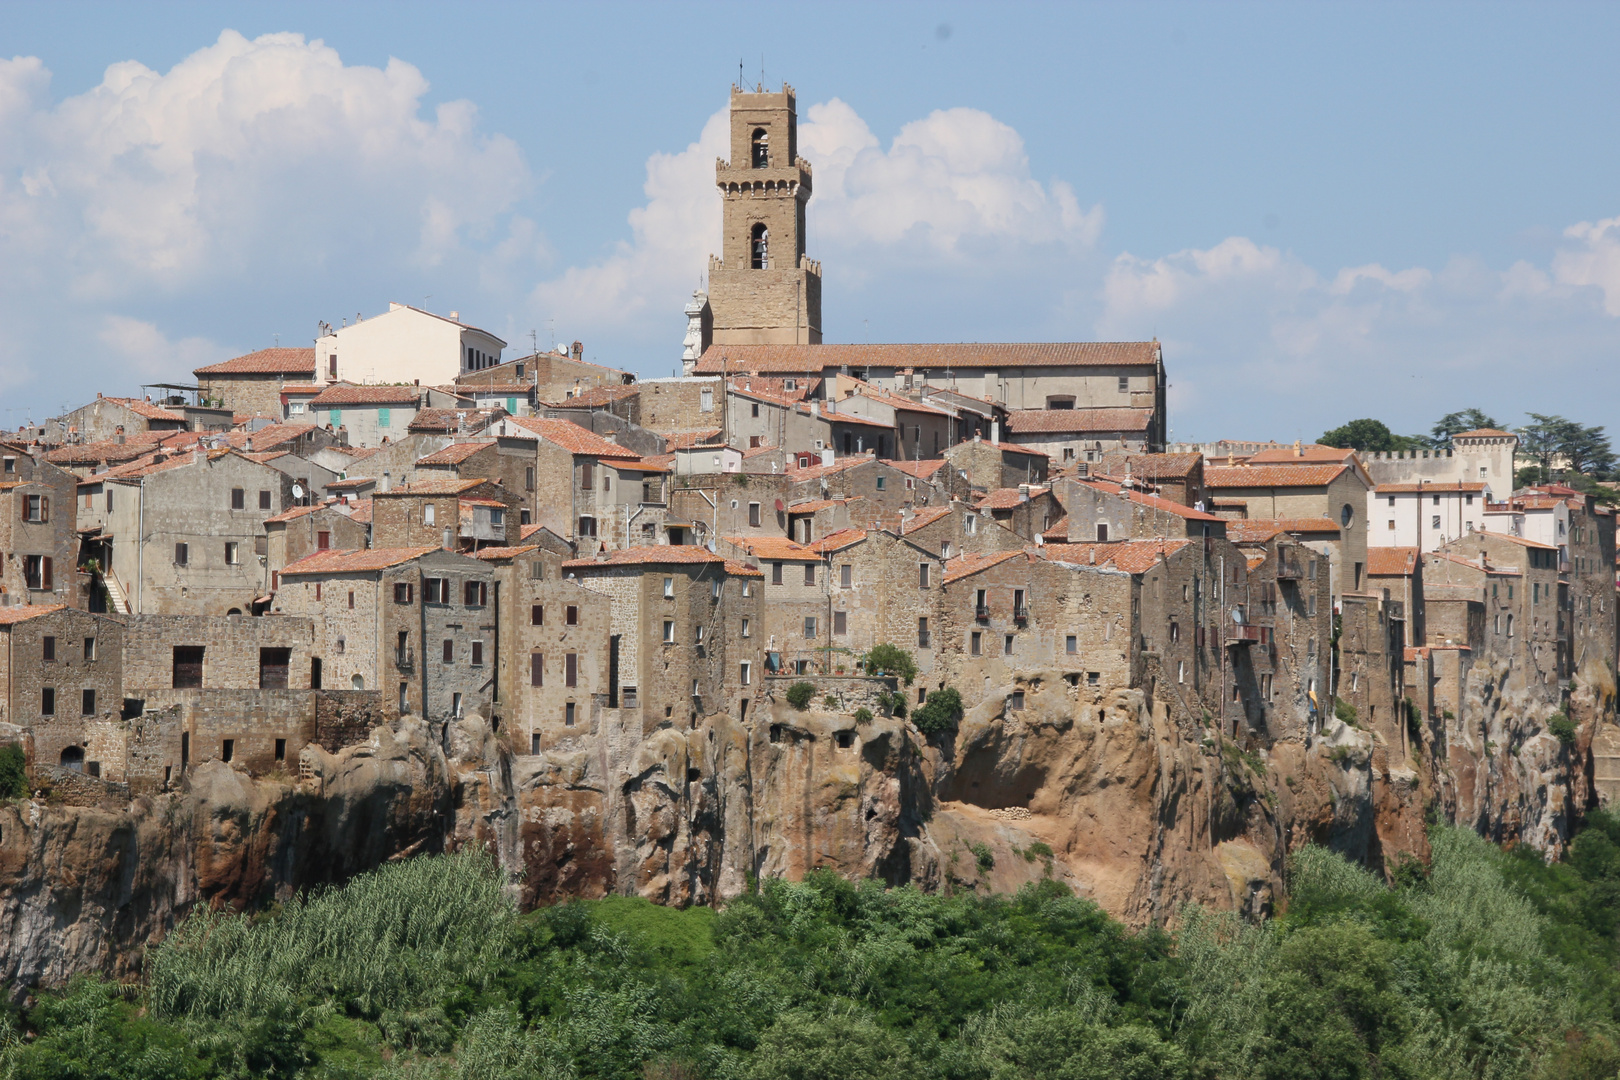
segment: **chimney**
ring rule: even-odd
[[[996,443],[1000,443],[1000,428],[999,421],[992,421],[991,426],[990,442]]]
[[[583,356],[583,343],[577,340],[572,343],[570,351],[570,356],[574,361],[582,360]]]
[[[443,545],[444,550],[451,550],[453,545],[453,532],[451,526],[447,525],[442,530]]]
[[[115,428],[115,433],[114,440],[116,444],[123,445],[126,439],[124,426],[120,425]]]
[[[1028,502],[1030,498],[1030,485],[1027,483],[1021,483],[1018,487],[1020,502]]]
[[[975,428],[973,440],[976,444],[982,442],[982,436],[979,430]]]
[[[459,321],[459,311],[453,310],[449,312],[449,316],[450,320],[455,321]]]
[[[1300,440],[1296,439],[1293,449],[1294,449],[1294,456],[1297,458],[1303,457],[1303,452]]]
[[[248,453],[252,453],[254,449],[252,436],[249,436],[245,441],[245,451]]]

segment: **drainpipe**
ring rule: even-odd
[[[145,479],[143,475],[140,479],[137,537],[137,610],[144,611],[144,552],[147,538],[144,532],[144,483]]]

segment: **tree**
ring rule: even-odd
[[[1435,447],[1442,448],[1449,446],[1453,435],[1463,432],[1484,429],[1501,429],[1503,425],[1476,407],[1472,407],[1449,413],[1439,419],[1431,430],[1431,441]]]
[[[1540,467],[1542,482],[1550,480],[1554,459],[1561,457],[1568,472],[1594,476],[1604,476],[1614,472],[1616,457],[1602,426],[1588,427],[1560,416],[1529,413],[1532,423],[1520,428],[1521,452],[1535,458]]]
[[[940,734],[955,728],[961,715],[963,706],[961,696],[955,688],[945,687],[928,693],[924,704],[918,707],[912,714],[912,721],[924,735]]]
[[[1319,445],[1370,452],[1384,452],[1422,449],[1428,446],[1428,441],[1425,437],[1396,435],[1382,422],[1369,417],[1352,421],[1324,433],[1318,440]]]
[[[917,671],[916,665],[911,653],[892,644],[882,643],[876,645],[860,659],[867,674],[885,674],[901,678],[905,684],[910,685],[916,677]]]

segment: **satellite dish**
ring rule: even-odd
[[[1243,612],[1241,608],[1234,608],[1231,613],[1231,616],[1235,624],[1242,625],[1244,621]]]
[[[291,489],[292,494],[295,499],[303,498],[305,493],[304,490],[300,484],[295,483]]]
[[[781,513],[784,509],[784,502],[780,498],[775,500],[775,510]]]

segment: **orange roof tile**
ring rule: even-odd
[[[563,568],[577,571],[600,567],[635,565],[658,565],[724,563],[725,558],[702,547],[690,545],[660,545],[631,547],[607,553],[605,558],[584,558],[571,560],[563,563]]]
[[[349,516],[351,521],[362,524],[372,524],[373,518],[374,502],[369,498],[357,500],[348,504],[350,508]]]
[[[609,406],[614,402],[639,395],[640,389],[633,386],[597,386],[588,388],[573,396],[551,403],[555,408],[592,408]]]
[[[903,461],[887,459],[881,459],[887,465],[921,479],[929,479],[946,464],[945,459],[929,459],[914,461]]]
[[[1374,489],[1375,494],[1442,494],[1449,493],[1478,494],[1486,490],[1486,485],[1478,482],[1459,482],[1412,484],[1379,484]]]
[[[279,514],[264,519],[265,524],[289,522],[315,513],[324,509],[328,509],[331,504],[316,504],[305,506],[296,506]]]
[[[507,546],[496,546],[481,548],[473,553],[474,557],[486,560],[490,560],[516,557],[539,550],[539,545],[531,544],[529,545]]]
[[[1167,558],[1193,542],[1186,539],[1145,539],[1095,543],[1048,544],[1036,549],[1036,553],[1049,560],[1078,565],[1092,565],[1117,569],[1127,573],[1138,574],[1148,571],[1159,561],[1161,555]]]
[[[866,529],[848,528],[831,533],[814,542],[809,546],[812,551],[824,555],[846,548],[865,539],[868,535]]]
[[[1325,465],[1205,467],[1204,478],[1205,487],[1235,489],[1262,487],[1319,487],[1330,483],[1349,467],[1342,464]]]
[[[1411,576],[1415,571],[1418,563],[1419,549],[1415,547],[1369,547],[1367,551],[1367,575],[1372,576]]]
[[[317,429],[316,424],[286,423],[269,424],[255,431],[234,431],[227,433],[226,438],[229,445],[236,449],[245,449],[250,440],[256,451],[266,451],[300,439]]]
[[[1019,488],[997,488],[984,493],[975,506],[979,509],[1000,510],[1013,509],[1025,501],[1024,494]],[[1043,486],[1031,486],[1027,492],[1030,501],[1049,490]]]
[[[1345,449],[1313,444],[1299,446],[1297,450],[1293,447],[1273,447],[1258,451],[1250,455],[1247,460],[1250,465],[1280,465],[1345,463],[1357,452],[1352,449]]]
[[[493,440],[476,442],[455,443],[417,459],[416,464],[420,466],[449,465],[461,464],[476,453],[496,445]]]
[[[819,555],[809,547],[797,543],[786,537],[774,536],[734,536],[723,538],[730,544],[757,558],[772,561],[792,560],[797,561],[816,561]]]
[[[332,550],[315,552],[284,568],[280,573],[283,577],[307,574],[369,572],[377,571],[399,565],[441,549],[435,545],[419,547],[370,549],[366,550]]]
[[[376,405],[414,405],[420,402],[422,391],[420,387],[409,385],[354,385],[341,383],[330,385],[308,403],[309,407],[318,409],[334,407]]]
[[[278,347],[258,350],[223,362],[193,369],[194,376],[240,374],[279,374],[313,376],[316,369],[315,348]]]
[[[795,481],[803,481],[816,479],[875,461],[875,453],[867,452],[836,459],[832,465],[819,465],[819,458],[812,454],[812,460],[818,463],[802,468],[795,467],[796,456],[790,455],[791,459],[784,475]]]
[[[763,571],[756,567],[752,567],[738,561],[726,560],[724,565],[727,573],[733,576],[742,576],[763,578]]]
[[[66,609],[67,604],[44,604],[42,605],[22,605],[0,608],[0,625],[8,625],[24,621],[54,612]]]
[[[185,418],[182,414],[172,412],[142,399],[130,398],[106,397],[104,400],[119,404],[147,420],[156,420],[184,422]]]
[[[713,428],[697,431],[669,433],[660,433],[665,442],[667,452],[701,445],[708,446],[712,440],[718,440],[721,433],[721,428]]]
[[[1026,553],[1021,550],[961,555],[946,561],[943,582],[947,584],[968,577],[1015,558],[1027,558]]]
[[[387,491],[376,491],[372,493],[373,498],[383,498],[395,496],[439,496],[458,495],[480,485],[491,482],[483,478],[443,478],[421,480],[396,486]],[[333,484],[327,487],[337,486]]]
[[[504,413],[504,409],[442,408],[428,408],[419,410],[412,419],[408,427],[411,432],[454,433],[464,425],[469,432],[481,430],[492,422],[497,412]]]
[[[1458,438],[1493,437],[1509,437],[1514,433],[1494,428],[1482,428],[1463,432],[1453,433],[1450,437],[1454,440]]]
[[[1068,343],[906,344],[855,345],[851,344],[795,345],[713,345],[706,349],[695,370],[699,374],[720,374],[724,358],[727,371],[786,374],[815,373],[847,365],[853,368],[873,366],[927,370],[1116,365],[1153,366],[1158,361],[1159,347],[1155,342],[1072,342]]]
[[[1341,530],[1338,524],[1327,518],[1312,518],[1308,519],[1226,519],[1227,538],[1235,543],[1263,542],[1282,533],[1337,533]]]
[[[915,532],[952,514],[952,507],[944,507],[926,507],[917,510],[908,518],[900,514],[890,514],[883,519],[882,526],[885,530],[900,535],[904,535]]]
[[[1198,452],[1147,454],[1113,453],[1105,455],[1103,461],[1104,470],[1110,473],[1122,475],[1128,472],[1131,477],[1156,479],[1188,477],[1202,460],[1202,454]]]
[[[515,417],[507,417],[508,423],[532,432],[539,437],[572,453],[611,458],[639,458],[639,454],[619,444],[606,439],[570,421],[531,417]]]

